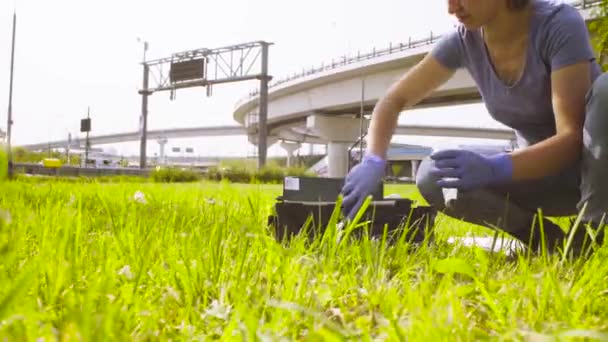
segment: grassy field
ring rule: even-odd
[[[608,340],[608,265],[604,249],[588,260],[569,261],[554,257],[507,259],[502,255],[444,243],[448,235],[487,231],[444,218],[439,219],[440,242],[416,249],[406,244],[385,247],[379,242],[366,240],[342,244],[330,241],[306,246],[303,240],[296,240],[288,248],[275,242],[264,225],[281,186],[202,183],[183,185],[140,184],[91,184],[4,182],[0,186],[0,340],[242,340],[253,341],[304,340],[308,341],[375,340],[453,341],[492,340],[554,341],[560,339]],[[388,186],[387,192],[420,199],[412,186]]]

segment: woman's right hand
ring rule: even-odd
[[[344,186],[341,193],[344,195],[342,206],[343,212],[349,219],[353,219],[367,197],[375,191],[381,183],[383,177],[385,173],[386,161],[378,156],[372,155],[366,155],[363,159],[361,163],[355,166],[346,177]]]

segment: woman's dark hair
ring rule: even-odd
[[[515,10],[517,10],[522,9],[526,7],[530,1],[531,0],[507,0],[507,4],[508,8]]]

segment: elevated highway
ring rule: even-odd
[[[244,127],[240,126],[218,126],[216,127],[205,127],[177,128],[148,131],[147,136],[148,140],[158,140],[176,138],[201,137],[206,136],[232,136],[245,135],[246,131]],[[129,132],[104,135],[94,136],[89,136],[89,142],[91,146],[98,145],[127,142],[132,141],[140,141],[141,133],[137,131]],[[40,150],[62,148],[68,147],[73,148],[83,148],[85,145],[85,138],[75,138],[70,142],[67,140],[60,140],[48,142],[23,145],[18,146],[30,150]]]
[[[510,129],[497,129],[466,127],[448,126],[417,125],[410,125],[406,126],[398,126],[396,134],[409,135],[472,138],[482,138],[504,140],[509,140],[515,137],[513,133]],[[244,136],[248,133],[245,128],[241,126],[219,126],[215,127],[200,127],[178,128],[158,130],[153,130],[148,132],[148,139],[155,140],[195,137],[226,136]],[[91,146],[135,141],[139,141],[141,134],[138,131],[96,136],[91,136],[89,139]],[[81,138],[75,138],[70,142],[67,140],[60,140],[48,142],[23,145],[17,146],[30,150],[41,150],[63,148],[84,148],[85,140]],[[315,141],[321,143],[320,138]]]

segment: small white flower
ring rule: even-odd
[[[212,205],[216,203],[216,200],[212,198],[207,198],[206,201],[207,204],[211,204]]]
[[[181,300],[180,299],[180,296],[178,292],[173,288],[171,286],[167,286],[166,290],[168,295],[173,298],[177,301]]]
[[[208,315],[223,320],[227,320],[229,316],[231,311],[231,307],[228,305],[221,304],[218,300],[213,300],[210,306],[205,312]]]
[[[128,280],[132,280],[134,278],[134,274],[132,272],[130,268],[130,265],[126,265],[118,271],[118,275],[126,276],[124,277],[128,279]]]
[[[138,190],[138,191],[135,192],[133,197],[134,201],[139,203],[146,204],[147,202],[144,193]]]
[[[333,308],[328,309],[328,314],[332,317],[342,318],[343,316],[342,312],[341,312],[340,308],[335,308],[331,307]]]

